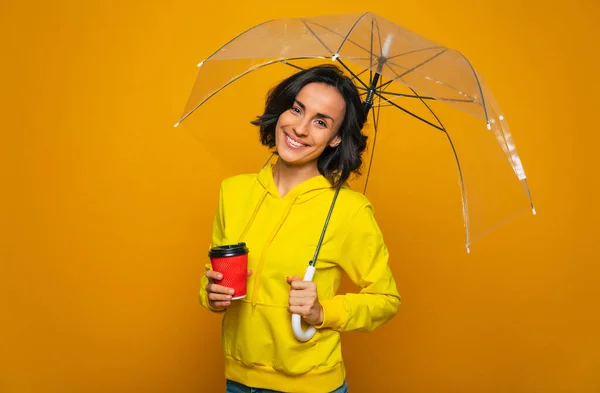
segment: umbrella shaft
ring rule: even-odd
[[[368,113],[372,106],[373,102],[373,97],[375,93],[377,84],[381,74],[377,73],[374,76],[368,91],[367,96],[363,104],[365,109],[365,111],[368,115]]]

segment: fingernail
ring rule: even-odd
[[[229,296],[229,294],[226,298],[227,300],[231,300],[232,296]]]
[[[227,292],[232,295],[234,294],[234,290],[232,289],[231,289]]]
[[[222,279],[223,275],[222,277],[222,274],[218,274],[217,277],[219,280]]]
[[[225,301],[224,303],[225,305],[229,305],[230,303],[230,301]]]

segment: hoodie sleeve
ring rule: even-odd
[[[324,318],[322,324],[316,328],[329,328],[339,331],[372,331],[390,320],[397,311],[401,300],[390,268],[388,264],[389,255],[380,230],[374,218],[372,206],[369,204],[362,207],[350,222],[338,263],[348,275],[353,282],[361,288],[359,293],[337,295],[330,299],[319,300],[323,308]]]
[[[224,217],[223,194],[223,187],[221,186],[217,213],[215,215],[213,223],[212,240],[211,247],[214,245],[221,245],[224,237],[225,222]],[[213,312],[222,312],[226,309],[216,309],[210,306],[208,299],[208,294],[206,290],[206,287],[208,283],[208,279],[204,273],[200,281],[199,298],[201,305]],[[205,265],[205,272],[213,268],[210,262]]]

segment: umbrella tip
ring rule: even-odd
[[[204,63],[204,61],[200,61],[202,62],[198,63],[197,67],[201,67]]]
[[[179,126],[180,122],[177,122],[174,126],[174,128],[177,128]]]
[[[337,60],[338,57],[339,59],[339,55],[340,54],[336,53],[332,56],[332,59],[330,60],[335,61]]]
[[[467,254],[470,254],[471,252],[470,247],[468,244],[466,247]]]
[[[488,121],[487,125],[487,129],[490,130],[491,130],[491,125]]]
[[[533,215],[536,215],[537,213],[535,207],[532,207],[532,211]]]

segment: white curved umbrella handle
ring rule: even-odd
[[[301,316],[298,314],[292,314],[292,327],[295,337],[300,341],[307,341],[311,339],[314,335],[316,331],[315,327],[311,325],[305,332],[301,325]],[[303,281],[312,281],[314,274],[316,270],[315,267],[308,265]]]

